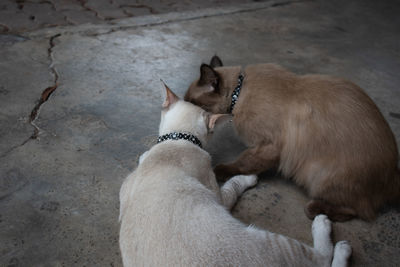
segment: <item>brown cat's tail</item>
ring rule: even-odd
[[[314,217],[320,214],[326,214],[331,221],[337,221],[341,222],[346,221],[358,216],[356,211],[349,207],[339,206],[331,204],[323,200],[319,199],[313,199],[307,203],[305,208],[305,212],[308,218],[312,220],[314,219]]]
[[[351,219],[357,217],[368,221],[374,219],[376,216],[376,210],[380,208],[380,205],[385,203],[390,204],[400,205],[400,169],[397,169],[394,175],[394,179],[390,179],[391,182],[387,190],[383,200],[379,206],[375,207],[367,200],[359,200],[357,207],[357,209],[353,209],[352,207],[335,205],[321,199],[313,199],[307,203],[305,208],[305,212],[308,218],[312,219],[316,216],[320,214],[324,214],[328,216],[330,220],[335,221],[343,222]]]

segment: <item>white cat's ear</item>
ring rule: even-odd
[[[217,121],[221,121],[221,118],[230,116],[230,114],[211,114],[209,115],[208,116],[208,125],[207,125],[209,132],[213,132],[213,130],[217,122]]]
[[[172,104],[176,103],[179,99],[179,97],[175,95],[175,93],[161,80],[165,88],[166,96],[164,101],[162,105],[163,108],[169,108]]]

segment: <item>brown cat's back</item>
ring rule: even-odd
[[[313,198],[323,195],[325,199],[338,205],[353,204],[352,208],[364,219],[371,219],[374,215],[374,210],[387,200],[387,195],[381,192],[391,192],[393,187],[393,177],[396,171],[398,156],[396,142],[394,136],[379,110],[373,102],[357,85],[342,79],[319,75],[307,75],[298,77],[296,102],[289,111],[284,134],[286,138],[283,142],[280,167],[285,175],[293,176],[297,183],[306,187]]]
[[[321,142],[321,145],[327,145],[328,150],[324,149],[323,153],[334,152],[349,159],[363,158],[369,161],[363,161],[362,166],[366,163],[373,164],[377,162],[386,162],[392,167],[397,164],[398,156],[396,141],[394,136],[388,124],[377,107],[368,95],[358,86],[346,80],[329,76],[319,75],[307,75],[299,77],[296,85],[298,93],[296,97],[297,104],[309,107],[308,118],[302,121],[308,125],[309,137],[316,142]],[[298,111],[293,108],[288,111],[293,117]]]

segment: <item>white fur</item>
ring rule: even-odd
[[[206,142],[208,130],[205,124],[206,112],[200,108],[192,108],[192,104],[183,101],[179,101],[173,104],[171,108],[166,112],[165,110],[163,111],[159,128],[159,134],[162,135],[169,133],[173,131],[180,131],[185,132],[190,131],[194,135],[198,137],[202,143]]]
[[[333,244],[332,244],[330,236],[331,232],[331,222],[326,215],[319,215],[315,217],[315,218],[312,225],[312,232],[314,247],[317,250],[323,255],[327,257],[332,257],[333,253]]]
[[[209,154],[197,146],[184,140],[168,140],[154,146],[141,156],[138,168],[125,179],[120,192],[120,246],[124,266],[329,266],[332,256],[332,245],[329,238],[330,224],[324,217],[318,217],[313,225],[316,249],[289,238],[250,226],[245,225],[233,217],[228,210],[235,203],[238,196],[247,188],[254,185],[257,180],[256,176],[235,176],[220,189],[214,175]],[[204,144],[206,140],[207,130],[204,110],[182,101],[178,101],[162,112],[160,127],[160,135],[172,131],[185,131],[196,135]],[[334,251],[344,259],[337,260],[338,266],[345,266],[346,262],[343,257],[342,246]]]
[[[334,251],[334,256],[332,264],[332,267],[338,267],[347,266],[348,260],[350,258],[352,251],[350,244],[346,241],[338,241],[340,242],[336,243]]]
[[[222,200],[223,205],[229,209],[231,209],[236,202],[238,197],[239,196],[248,188],[253,186],[257,184],[257,176],[255,175],[237,175],[228,180],[221,188],[221,192]]]
[[[142,163],[147,156],[149,151],[145,151],[139,158],[139,165]]]

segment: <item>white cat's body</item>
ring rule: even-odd
[[[240,194],[248,187],[253,186],[256,182],[256,176],[236,176],[227,182],[220,190],[214,175],[209,154],[199,147],[185,140],[168,140],[154,146],[141,157],[138,168],[128,176],[121,187],[120,196],[121,205],[120,212],[121,227],[120,232],[120,245],[124,266],[330,266],[332,262],[333,247],[330,238],[331,225],[326,216],[318,216],[313,223],[314,248],[280,235],[245,225],[231,215],[229,211]],[[203,143],[206,139],[207,127],[204,111],[199,108],[185,102],[176,100],[167,103],[168,111],[164,110],[160,127],[160,134],[172,131],[182,131],[194,133]],[[341,243],[335,247],[336,266],[345,266],[352,249],[345,243]]]

